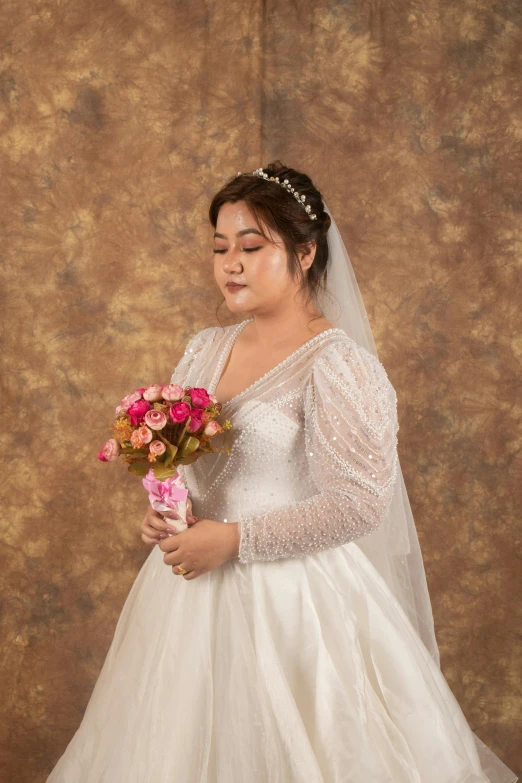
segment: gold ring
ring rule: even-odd
[[[185,574],[188,572],[180,565],[178,565],[179,573],[181,574]]]

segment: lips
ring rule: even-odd
[[[226,286],[228,288],[234,288],[245,287],[247,286],[243,284],[231,283],[227,283]]]

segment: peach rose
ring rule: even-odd
[[[212,437],[218,433],[223,430],[221,426],[216,420],[210,420],[207,424],[203,431],[205,435]]]
[[[130,440],[131,443],[134,448],[140,448],[143,446],[143,442],[140,437],[139,432],[139,430],[135,430],[131,433]]]
[[[116,409],[116,415],[122,410],[127,411],[130,406],[142,398],[141,391],[137,390],[129,394],[122,398],[120,405]]]
[[[104,445],[97,455],[100,460],[104,462],[113,461],[117,459],[120,453],[121,447],[119,443],[116,439],[110,438]]]
[[[144,390],[143,394],[143,398],[148,401],[153,402],[158,401],[163,399],[162,392],[163,386],[159,384],[152,384]]]
[[[165,400],[172,401],[177,401],[181,399],[185,394],[183,387],[177,384],[169,384],[164,386],[162,391],[162,395]]]
[[[161,441],[156,439],[151,441],[149,448],[150,452],[156,456],[163,454],[166,450],[166,445]]]
[[[146,425],[142,425],[137,431],[143,444],[149,444],[152,439],[153,435],[150,429]]]
[[[155,409],[151,409],[146,412],[144,417],[146,425],[151,429],[156,431],[164,428],[167,423],[167,417],[163,411],[157,410]]]

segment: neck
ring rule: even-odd
[[[279,345],[283,346],[313,335],[327,328],[329,324],[316,307],[306,309],[274,312],[261,314],[255,313],[249,313],[252,323],[245,327],[245,332],[249,332],[248,337],[259,346],[275,347]]]

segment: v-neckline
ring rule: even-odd
[[[304,343],[292,352],[263,375],[240,392],[228,400],[220,404],[224,408],[235,402],[262,382],[266,380],[293,360],[320,337],[328,333],[337,332],[341,332],[346,335],[345,331],[339,327],[331,327],[318,333]],[[209,390],[211,394],[214,394],[223,374],[226,364],[236,340],[242,330],[254,319],[252,318],[241,322],[233,327],[228,340],[221,354],[216,367]]]

